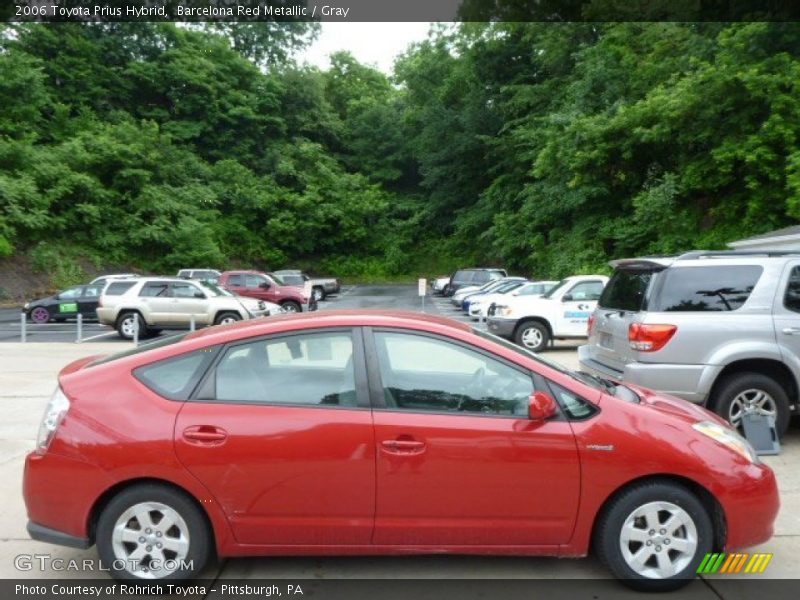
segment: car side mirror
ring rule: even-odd
[[[564,302],[571,301],[573,300],[573,298],[572,294],[565,294],[562,298],[563,303]]]
[[[537,391],[529,397],[529,419],[536,421],[543,421],[548,419],[557,413],[557,406],[555,401],[549,393],[542,391]]]
[[[258,287],[262,289],[269,289],[271,286],[269,282],[261,282]]]
[[[194,298],[200,299],[204,299],[206,298],[205,294],[201,291],[196,291],[194,294]]]

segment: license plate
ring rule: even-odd
[[[613,340],[613,336],[608,333],[601,333],[599,337],[599,345],[605,348],[610,349],[614,348]]]

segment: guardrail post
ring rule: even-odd
[[[21,343],[26,343],[26,336],[27,316],[24,311],[20,313],[21,333]]]
[[[139,336],[139,320],[138,315],[134,315],[133,338],[133,342],[135,347],[138,346]]]
[[[195,331],[195,316],[194,314],[190,314],[190,331]]]
[[[82,314],[78,312],[77,319],[77,330],[76,343],[80,343],[82,339]]]

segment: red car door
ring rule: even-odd
[[[570,540],[577,513],[580,488],[580,469],[576,442],[567,420],[536,422],[527,419],[529,398],[535,389],[546,385],[542,378],[495,357],[451,340],[398,330],[377,330],[366,338],[374,347],[370,355],[370,386],[375,404],[374,416],[377,450],[377,492],[374,543],[413,545],[558,545]]]
[[[374,432],[366,389],[363,353],[359,331],[346,329],[267,337],[235,344],[221,350],[219,357],[199,386],[195,398],[185,403],[176,420],[175,445],[178,458],[210,491],[226,512],[237,541],[248,544],[306,545],[333,544],[369,544],[373,530],[375,499],[375,453]]]

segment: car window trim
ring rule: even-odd
[[[469,416],[489,418],[497,418],[521,420],[530,420],[519,415],[503,415],[487,413],[465,412],[454,413],[449,411],[415,410],[390,407],[386,406],[383,385],[380,372],[380,365],[374,333],[392,333],[409,334],[454,344],[497,361],[529,377],[531,381],[532,389],[536,392],[535,381],[535,372],[525,367],[482,348],[471,345],[461,340],[441,334],[402,327],[390,327],[384,326],[374,327],[364,326],[364,337],[370,397],[372,404],[372,409],[384,412],[423,414],[437,414],[453,416]],[[554,418],[547,421],[559,419]]]
[[[371,410],[368,387],[363,335],[359,326],[331,326],[292,330],[244,338],[222,344],[213,361],[207,366],[203,375],[187,401],[196,403],[238,406],[242,405],[271,407],[273,406],[324,409],[355,410]],[[356,406],[346,406],[330,404],[321,405],[317,404],[312,405],[287,402],[269,402],[220,400],[215,397],[215,372],[220,362],[230,349],[260,341],[304,335],[338,333],[350,333],[353,344],[353,363],[355,382]]]

